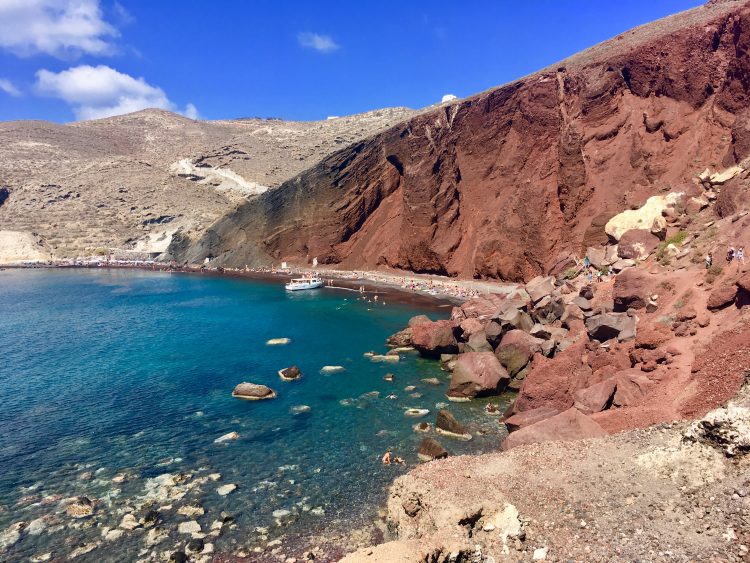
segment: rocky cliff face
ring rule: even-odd
[[[384,132],[339,151],[272,192],[244,204],[217,223],[177,257],[194,262],[210,256],[216,264],[238,265],[286,260],[302,264],[316,256],[320,262],[348,268],[390,267],[456,276],[525,280],[552,267],[559,255],[605,240],[604,225],[608,218],[654,194],[678,190],[706,167],[728,166],[747,157],[750,146],[748,96],[750,92],[750,6],[741,2],[722,2],[703,6],[631,31],[519,81],[419,115]]]

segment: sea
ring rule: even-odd
[[[97,269],[7,269],[0,272],[0,560],[163,561],[171,552],[191,550],[199,561],[217,554],[274,560],[280,553],[298,557],[315,542],[344,542],[348,530],[371,528],[387,498],[388,485],[399,475],[418,465],[417,450],[425,434],[413,430],[418,422],[434,423],[438,408],[448,408],[474,435],[470,442],[437,436],[452,456],[497,450],[501,435],[498,419],[484,412],[488,400],[449,404],[445,396],[450,376],[436,362],[405,351],[396,362],[375,362],[366,353],[386,353],[385,339],[418,314],[447,319],[451,307],[411,303],[388,292],[378,294],[333,288],[296,292],[285,292],[282,280],[260,281],[203,275],[101,268]],[[277,391],[276,399],[249,402],[232,397],[232,389],[240,382],[262,383]],[[302,378],[289,382],[281,380],[277,371],[293,365],[300,367]],[[388,448],[406,463],[384,467],[380,459]],[[405,415],[411,407],[430,411],[419,419]],[[269,339],[290,339],[286,345],[267,345]],[[502,408],[508,398],[491,399]],[[323,366],[340,366],[333,374]]]

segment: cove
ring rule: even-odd
[[[195,521],[219,554],[262,549],[277,537],[288,543],[312,534],[327,534],[372,522],[393,478],[418,464],[416,450],[423,436],[411,428],[418,421],[433,422],[450,380],[437,363],[406,352],[397,363],[377,363],[362,355],[370,350],[385,354],[384,338],[403,327],[411,316],[426,313],[433,319],[448,317],[449,308],[428,310],[395,300],[384,306],[359,300],[356,292],[332,289],[287,293],[281,283],[127,270],[8,270],[0,272],[0,329],[3,345],[0,384],[0,533],[19,521],[27,525],[17,543],[4,556],[22,561],[46,552],[61,558],[86,545],[79,560],[126,560],[184,548],[193,536],[181,524]],[[470,442],[439,438],[453,455],[494,451],[499,443],[497,418],[486,415],[481,401],[447,407],[474,431]],[[232,388],[243,380],[270,386],[279,394],[276,399],[251,403],[231,397]],[[66,508],[81,496],[93,501],[93,515],[82,519],[72,518]],[[139,521],[155,510],[158,524],[129,530],[119,527],[128,513]],[[379,459],[388,448],[406,459],[406,466],[382,467]],[[283,382],[276,372],[294,364],[304,376],[295,382]],[[419,420],[403,415],[407,408],[428,408],[431,413]],[[319,372],[326,365],[344,366],[345,372],[327,374]],[[288,345],[266,346],[271,338],[290,338]],[[216,444],[216,439],[234,431],[239,438]],[[231,483],[237,488],[222,496],[216,490]],[[427,378],[439,378],[438,387],[421,381]],[[29,534],[30,522],[44,533]],[[395,382],[383,381],[385,373],[393,373]]]

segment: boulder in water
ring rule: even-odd
[[[449,455],[446,449],[436,440],[430,437],[425,437],[421,443],[418,452],[418,458],[422,461],[432,461],[432,460],[445,458]]]
[[[223,435],[218,438],[214,440],[214,443],[223,443],[229,441],[238,439],[240,437],[239,433],[233,431]]]
[[[76,498],[73,502],[68,505],[65,512],[72,518],[85,518],[91,516],[94,511],[94,503],[86,497],[82,496]]]
[[[405,416],[417,418],[417,417],[421,417],[430,413],[429,409],[411,408],[407,408],[405,411]]]
[[[233,397],[249,400],[259,400],[276,398],[276,392],[270,388],[264,385],[260,385],[246,382],[244,382],[237,385],[232,392]]]
[[[272,338],[272,339],[267,340],[266,345],[273,346],[285,345],[290,343],[292,339],[288,338]]]
[[[324,374],[328,374],[339,373],[345,371],[345,368],[342,366],[338,366],[326,365],[321,368],[320,373]]]
[[[439,434],[464,440],[470,440],[472,437],[466,428],[455,418],[451,412],[445,409],[442,409],[438,411],[435,427],[436,431]]]
[[[279,370],[278,374],[282,380],[287,381],[293,381],[299,379],[302,375],[300,369],[294,364],[293,366]]]

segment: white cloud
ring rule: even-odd
[[[22,94],[20,90],[8,79],[0,78],[0,91],[1,91],[11,96],[16,97],[20,97]]]
[[[74,113],[79,120],[95,119],[128,113],[148,108],[157,108],[178,111],[176,105],[172,103],[161,88],[149,84],[142,78],[135,78],[105,65],[95,66],[81,65],[56,73],[44,69],[37,72],[36,90],[41,94],[61,99],[71,106]],[[198,117],[198,112],[194,105],[189,103],[183,113],[194,120]]]
[[[443,95],[440,103],[444,103],[452,101],[458,99],[456,95],[450,94],[447,94]]]
[[[183,113],[184,116],[195,120],[199,119],[199,113],[195,105],[191,103],[188,103]]]
[[[302,32],[297,35],[298,43],[303,47],[310,48],[322,53],[330,53],[339,49],[340,47],[330,36],[309,32]]]
[[[120,34],[115,28],[104,20],[98,0],[0,0],[0,47],[8,50],[20,56],[29,56],[40,52],[60,58],[69,58],[83,54],[104,55],[111,53],[115,50],[111,40]]]

